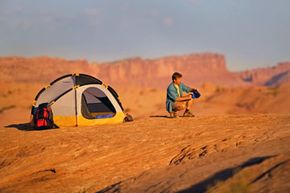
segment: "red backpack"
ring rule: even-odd
[[[53,128],[53,114],[51,109],[48,105],[48,103],[43,103],[38,106],[34,114],[34,125],[35,129],[48,129]]]

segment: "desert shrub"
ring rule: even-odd
[[[10,105],[8,106],[0,107],[0,113],[1,115],[4,111],[17,107],[14,105]]]
[[[273,96],[277,96],[279,93],[279,87],[270,87],[269,89],[268,87],[267,93],[273,95]]]

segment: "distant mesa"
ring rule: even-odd
[[[230,72],[227,68],[225,56],[217,53],[199,53],[197,54],[192,54],[176,56],[169,56],[153,59],[144,59],[139,57],[131,58],[105,63],[90,63],[86,60],[69,60],[45,56],[31,58],[21,57],[0,57],[0,70],[2,82],[49,82],[64,74],[76,72],[90,74],[104,80],[106,83],[116,85],[128,85],[146,87],[154,87],[161,88],[166,87],[170,81],[172,72],[177,71],[181,72],[184,76],[184,81],[196,85],[200,85],[206,82],[208,83],[221,84],[230,86],[253,85],[278,86],[278,85],[290,82],[289,74],[290,68],[290,62],[284,62],[272,67],[252,69],[240,72]]]

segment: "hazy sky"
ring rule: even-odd
[[[15,55],[30,56],[45,55],[56,56],[73,59],[78,58],[85,58],[91,61],[107,61],[135,56],[151,58],[174,54],[180,55],[195,52],[218,52],[226,55],[229,68],[235,70],[263,66],[275,65],[277,62],[290,60],[290,0],[284,0],[93,0],[50,0],[46,1],[34,0],[0,0],[0,56]]]

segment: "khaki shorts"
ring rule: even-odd
[[[188,102],[185,101],[183,102],[174,102],[172,105],[172,110],[174,111],[178,111],[182,110],[186,108],[186,103]]]

